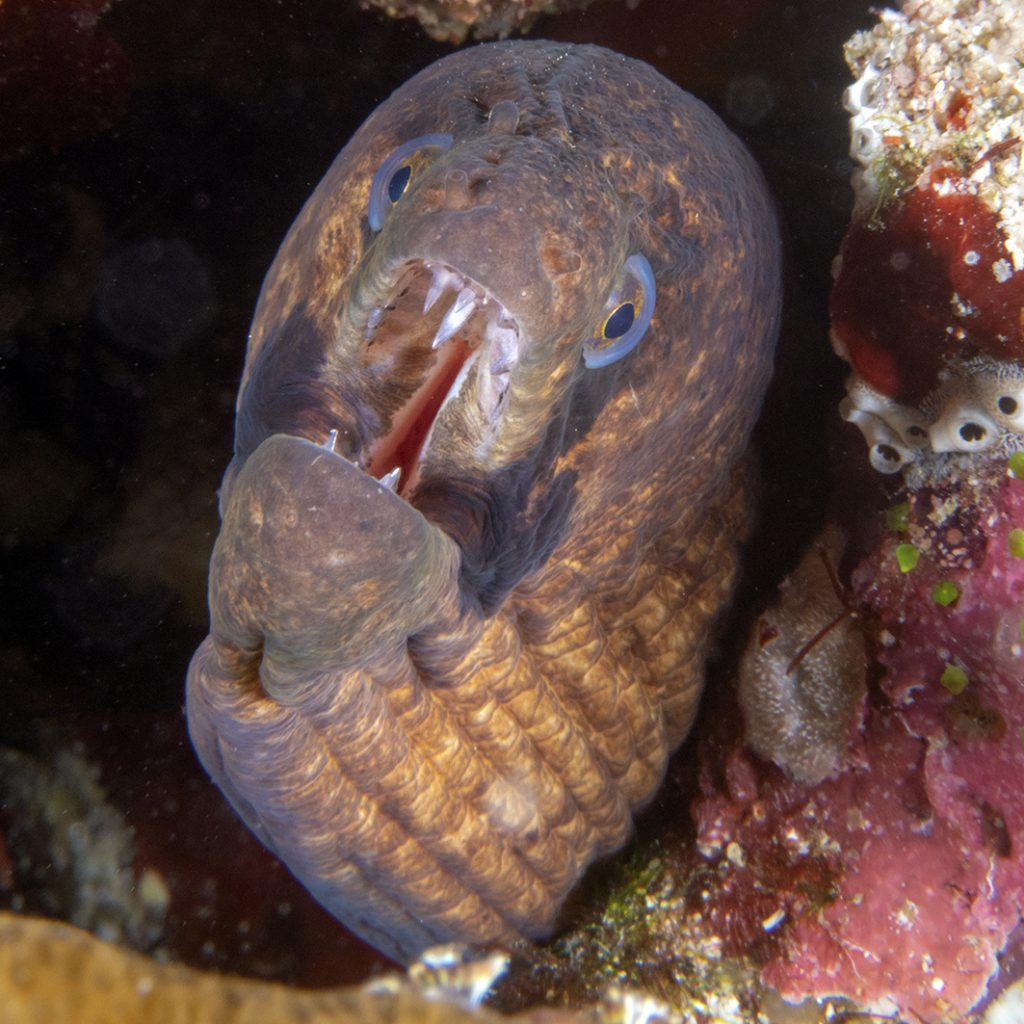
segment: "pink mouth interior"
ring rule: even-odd
[[[395,415],[390,431],[372,445],[365,469],[378,480],[397,467],[401,473],[397,489],[400,494],[406,494],[414,480],[416,467],[424,444],[440,408],[455,382],[462,368],[474,350],[461,336],[455,336],[437,350],[435,363],[427,377],[401,410]]]
[[[431,439],[434,423],[454,389],[463,388],[462,379],[471,387],[475,402],[472,413],[489,425],[497,422],[513,368],[519,357],[521,331],[505,307],[480,285],[450,266],[420,259],[405,265],[386,300],[371,309],[367,319],[364,358],[377,374],[423,375],[416,389],[392,415],[385,434],[373,440],[358,459],[363,469],[405,498],[416,486],[420,462]]]

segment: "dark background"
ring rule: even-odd
[[[193,760],[182,718],[183,678],[190,655],[206,633],[205,569],[217,526],[215,492],[231,451],[233,405],[250,318],[263,274],[298,208],[356,126],[403,80],[452,48],[426,39],[417,25],[359,11],[352,0],[120,0],[100,15],[102,0],[0,6],[0,745],[49,763],[56,748],[71,746],[99,768],[101,782],[134,831],[138,866],[159,870],[172,895],[162,950],[195,963],[312,984],[353,980],[376,961],[317,909],[241,828]],[[788,311],[776,378],[757,436],[765,471],[764,528],[752,547],[745,601],[754,606],[789,567],[823,514],[829,469],[826,443],[842,373],[826,341],[829,271],[850,207],[842,42],[874,21],[864,0],[643,0],[634,10],[612,0],[580,13],[540,21],[531,36],[601,43],[647,60],[715,108],[754,151],[777,198],[787,240]],[[3,842],[14,825],[0,793],[0,905],[59,914],[62,908]]]

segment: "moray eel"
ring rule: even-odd
[[[187,712],[192,740],[207,770],[251,829],[342,922],[387,954],[404,961],[437,942],[507,943],[550,935],[564,900],[591,861],[622,846],[693,720],[712,623],[729,596],[750,512],[741,459],[769,377],[780,302],[779,244],[771,203],[751,157],[708,109],[644,64],[596,47],[522,41],[479,46],[444,58],[417,75],[377,109],[341,152],[291,228],[264,283],[254,319],[237,406],[235,451],[221,490],[222,525],[210,565],[211,631],[189,666]]]

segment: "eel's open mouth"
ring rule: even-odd
[[[365,324],[363,359],[387,376],[403,382],[400,406],[391,415],[386,432],[365,445],[355,460],[363,469],[405,498],[416,485],[420,463],[430,443],[434,427],[444,406],[467,390],[467,399],[476,400],[484,427],[494,426],[509,386],[510,374],[521,352],[521,331],[515,318],[485,287],[449,265],[419,259],[402,266],[386,299],[371,308]]]

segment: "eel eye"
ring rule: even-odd
[[[418,137],[405,143],[392,152],[377,170],[371,184],[368,206],[368,223],[372,232],[380,231],[388,212],[408,189],[415,174],[423,169],[440,154],[451,147],[453,139],[449,133],[435,133]]]
[[[600,368],[616,362],[634,349],[647,331],[655,307],[656,289],[653,273],[649,263],[643,255],[635,253],[625,261],[621,280],[608,298],[600,330],[583,345],[583,360],[587,368]]]
[[[636,311],[633,302],[627,302],[619,305],[606,319],[602,327],[602,341],[613,341],[623,336],[631,327],[635,320]]]
[[[409,164],[405,164],[393,173],[387,185],[387,192],[388,198],[392,204],[396,202],[406,190],[411,177],[412,169]]]

